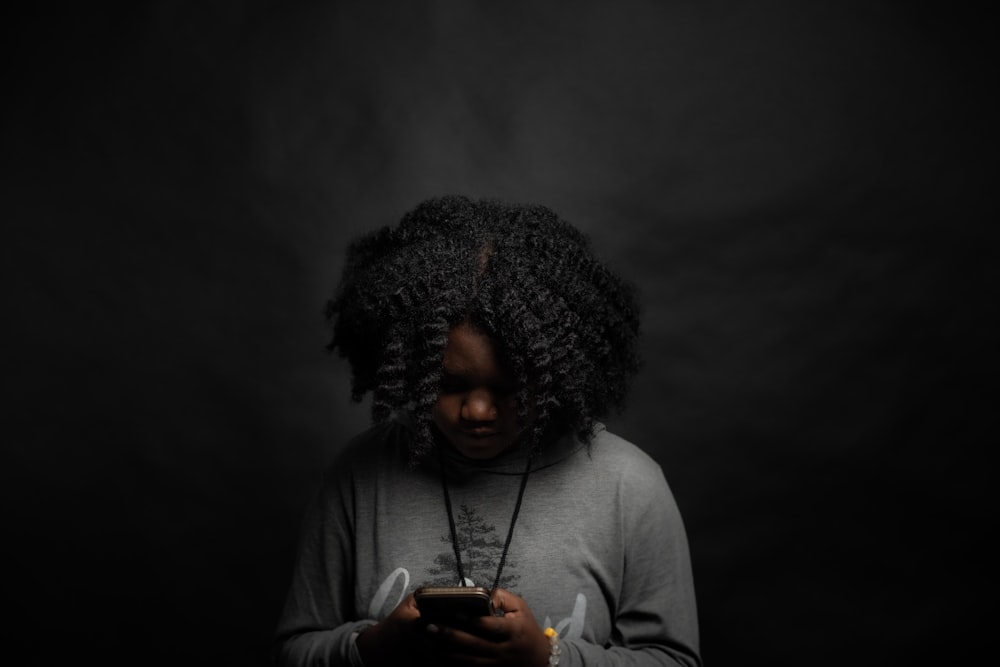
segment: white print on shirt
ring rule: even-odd
[[[368,618],[373,619],[381,619],[383,616],[381,612],[384,609],[390,593],[394,589],[397,580],[401,575],[403,578],[403,584],[398,595],[398,599],[388,609],[387,614],[399,604],[404,598],[409,587],[410,577],[409,573],[405,568],[399,567],[390,573],[379,587],[371,600],[368,610]]]
[[[577,593],[576,599],[571,616],[563,619],[553,626],[550,617],[546,617],[542,627],[554,627],[554,629],[561,637],[568,638],[581,638],[585,621],[587,605],[587,597],[582,593]]]
[[[390,573],[377,589],[368,607],[368,618],[375,619],[381,619],[399,604],[408,593],[410,581],[410,574],[406,568],[398,567]],[[582,593],[577,593],[574,606],[571,615],[559,621],[553,626],[550,617],[546,616],[543,627],[552,626],[563,638],[581,638],[586,618],[587,604],[587,597]],[[397,591],[395,601],[388,605],[392,591]],[[476,585],[466,577],[466,585],[471,586]],[[402,586],[396,585],[402,577]]]

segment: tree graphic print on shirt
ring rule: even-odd
[[[461,504],[455,518],[455,526],[466,583],[489,588],[493,583],[504,546],[503,538],[496,533],[496,526],[487,524],[474,508],[470,508],[465,504]],[[448,549],[437,556],[434,561],[437,566],[428,568],[428,572],[433,578],[426,585],[449,586],[459,585],[457,566],[450,534],[440,537],[442,542],[448,545]],[[516,569],[516,563],[508,559],[504,567],[498,586],[516,593],[514,588],[521,577],[517,574],[510,571]]]

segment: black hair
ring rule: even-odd
[[[352,372],[352,398],[358,401],[372,391],[372,418],[377,424],[400,412],[411,414],[417,435],[410,456],[417,461],[433,444],[431,413],[439,392],[443,353],[451,327],[465,320],[493,339],[497,352],[518,382],[518,412],[523,424],[533,409],[535,418],[521,436],[534,448],[548,436],[573,432],[589,443],[596,419],[621,408],[638,367],[639,310],[635,288],[597,258],[587,237],[546,207],[449,196],[425,200],[393,227],[385,227],[360,237],[349,247],[340,283],[325,312],[333,332],[328,348],[347,360]]]

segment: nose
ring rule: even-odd
[[[461,416],[463,420],[475,422],[493,421],[497,419],[497,410],[493,393],[487,389],[475,389],[468,392],[465,397],[462,405]]]

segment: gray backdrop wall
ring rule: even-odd
[[[643,369],[629,410],[611,423],[662,463],[688,524],[698,587],[705,659],[709,665],[876,665],[966,657],[987,626],[980,605],[992,469],[980,460],[995,384],[996,263],[985,231],[993,213],[995,107],[987,100],[986,29],[959,6],[932,8],[901,2],[390,2],[138,2],[112,12],[88,4],[3,11],[8,70],[2,126],[6,421],[2,473],[10,644],[28,666],[92,657],[106,663],[263,665],[290,570],[299,516],[326,463],[367,419],[366,406],[350,404],[344,365],[326,355],[322,310],[353,235],[394,220],[424,197],[453,192],[545,203],[590,233],[605,257],[641,286],[646,314]]]

